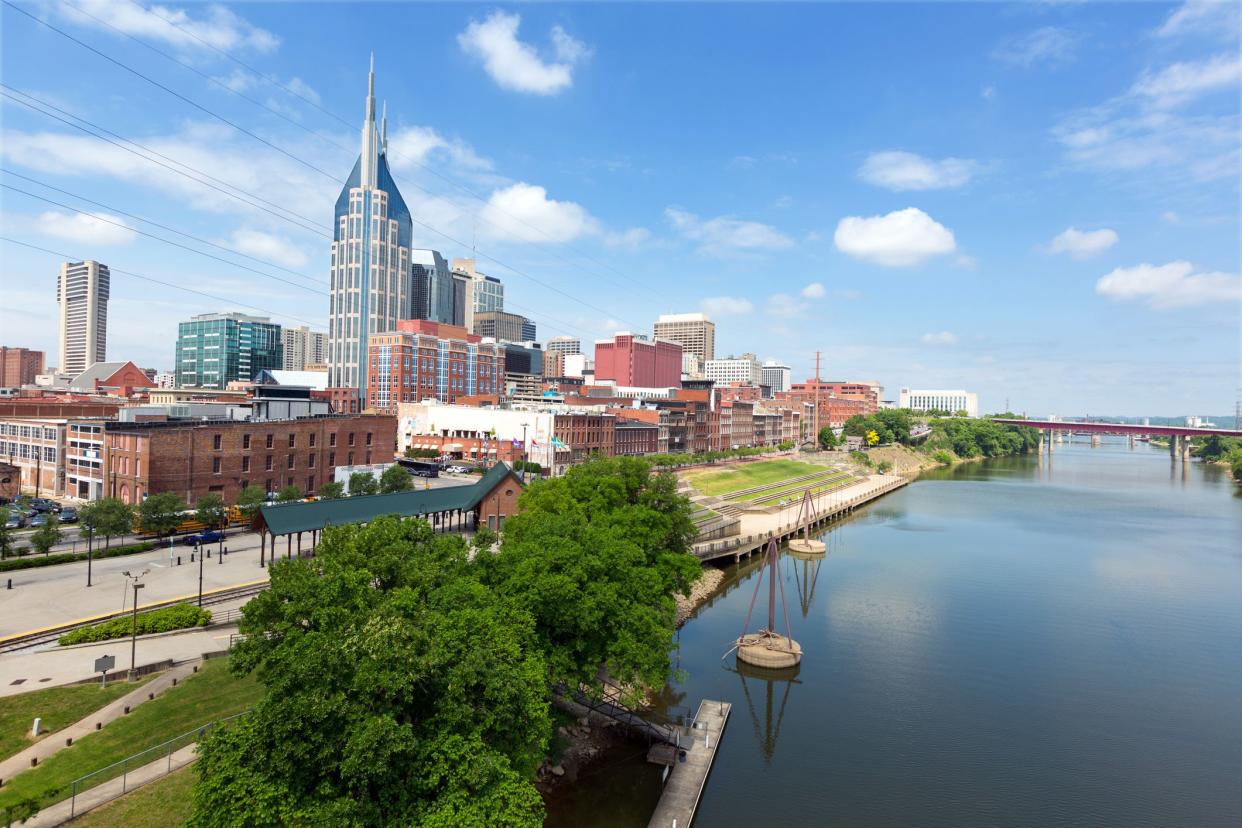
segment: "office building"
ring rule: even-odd
[[[235,312],[199,314],[188,321],[180,323],[176,351],[176,374],[178,387],[189,387],[225,389],[230,382],[239,381],[249,382],[262,370],[282,369],[283,363],[280,326],[269,319]]]
[[[524,318],[521,327],[522,336],[520,341],[525,342],[533,342],[537,340],[537,335],[536,324],[528,318]]]
[[[21,489],[32,492],[39,496],[55,497],[61,494],[65,478],[65,440],[67,420],[63,418],[23,418],[0,419],[0,459],[18,468],[19,485]]]
[[[484,337],[490,337],[499,341],[514,342],[523,342],[534,341],[534,336],[529,337],[525,334],[534,332],[534,326],[526,317],[516,314],[503,311],[480,311],[475,313],[472,333]]]
[[[390,173],[386,155],[386,115],[377,130],[373,68],[369,74],[360,155],[336,201],[331,261],[328,345],[329,387],[353,390],[338,392],[336,397],[360,399],[367,375],[368,340],[371,333],[393,330],[400,319],[415,317],[411,258],[412,224],[410,213]]]
[[[943,411],[951,414],[964,410],[969,417],[978,417],[978,407],[977,394],[960,389],[950,390],[911,389],[902,387],[899,393],[899,407],[921,412],[934,411]]]
[[[683,358],[682,369],[683,377],[687,379],[704,379],[704,361],[696,354],[688,352],[683,352]]]
[[[676,388],[681,386],[682,346],[678,343],[662,339],[648,340],[644,337],[627,332],[618,332],[612,339],[595,341],[595,380],[600,381],[609,381],[619,386],[653,388]]]
[[[57,297],[59,305],[59,337],[60,355],[59,374],[74,375],[80,373],[95,363],[106,360],[107,320],[107,307],[110,294],[110,272],[108,266],[89,259],[83,262],[62,264],[58,278]]]
[[[668,314],[659,316],[654,326],[654,336],[659,339],[663,339],[679,343],[685,352],[695,354],[701,360],[706,361],[714,359],[715,324],[704,313],[684,313],[682,314]]]
[[[770,389],[770,394],[789,390],[791,386],[791,367],[774,361],[769,360],[762,365],[761,372],[761,385],[766,386]]]
[[[465,294],[461,321],[456,323],[464,326],[469,332],[474,330],[474,313],[504,310],[504,286],[500,280],[477,271],[475,258],[453,258],[450,263],[452,273],[456,276],[464,277]]]
[[[371,334],[368,382],[366,388],[366,405],[369,410],[394,414],[399,404],[433,398],[445,403],[455,403],[460,397],[498,395],[502,386],[505,368],[505,355],[501,345],[481,342],[481,337],[468,333],[465,328],[423,320],[401,320],[393,331]]]
[[[704,369],[705,378],[714,382],[718,385],[727,385],[735,383],[744,383],[756,386],[760,385],[762,381],[762,366],[754,354],[746,353],[739,357],[731,356],[726,358],[705,360]]]
[[[427,249],[412,249],[410,253],[412,280],[412,306],[407,318],[428,320],[439,323],[453,325],[457,324],[458,311],[463,311],[465,289],[463,280],[455,278],[446,260],[438,251]],[[376,330],[391,330],[391,328],[379,328]]]
[[[880,394],[882,387],[876,383],[868,381],[818,381],[809,379],[802,383],[793,384],[789,390],[803,392],[809,395],[814,395],[818,386],[819,398],[833,398],[861,403],[861,413],[869,415],[879,410]]]
[[[327,350],[327,333],[315,331],[306,326],[282,327],[281,338],[283,353],[283,371],[305,371],[308,365],[316,365],[326,362]]]
[[[44,352],[25,348],[0,346],[0,388],[13,388],[34,384],[36,376],[43,373],[45,364]]]
[[[550,354],[552,353],[569,354],[581,354],[581,340],[575,337],[563,336],[549,338],[545,344],[545,351]]]

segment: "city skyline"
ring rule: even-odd
[[[237,310],[325,330],[328,243],[305,226],[328,225],[341,176],[357,155],[358,99],[372,47],[389,112],[395,177],[417,218],[411,245],[473,258],[506,284],[505,308],[533,319],[543,335],[595,340],[625,329],[648,332],[659,314],[705,311],[717,325],[717,353],[749,352],[791,365],[794,382],[812,376],[815,350],[824,351],[824,378],[878,377],[891,397],[899,386],[977,389],[982,412],[1011,406],[1034,413],[1219,414],[1232,410],[1238,369],[1238,215],[1236,135],[1238,66],[1229,6],[911,8],[897,20],[878,9],[837,6],[807,8],[834,43],[806,67],[772,66],[752,79],[727,69],[709,46],[749,27],[793,45],[818,28],[777,9],[725,7],[710,25],[675,26],[689,12],[671,7],[646,7],[630,21],[613,8],[396,7],[400,21],[422,26],[428,51],[410,57],[371,42],[376,9],[323,8],[329,23],[312,27],[281,7],[241,6],[209,21],[192,6],[195,34],[282,82],[277,88],[146,11],[147,28],[95,8],[98,20],[57,7],[44,20],[254,133],[262,144],[21,15],[6,11],[3,66],[7,85],[256,193],[309,222],[242,205],[5,98],[4,164],[7,184],[56,203],[4,190],[5,235],[79,259],[107,261],[113,268],[108,354],[169,368],[178,322],[195,313]],[[6,343],[54,353],[56,257],[5,243]],[[188,242],[133,217],[141,216],[295,271],[290,273],[225,253],[232,266],[164,245],[138,232]],[[693,157],[666,136],[641,134],[641,112],[697,127]],[[741,121],[724,100],[689,92],[724,82],[758,106]],[[794,112],[799,130],[768,132],[731,127]],[[135,280],[123,270],[190,286],[232,302],[195,297]],[[849,42],[877,32],[882,20],[896,62]],[[811,74],[855,79],[808,91],[797,80]],[[213,82],[124,38],[127,33],[206,74]],[[661,71],[647,68],[633,44],[673,61]],[[668,31],[647,42],[631,33],[658,20]],[[323,65],[324,32],[332,33],[336,63]],[[682,89],[661,89],[670,71],[685,81]],[[244,272],[238,264],[282,278],[285,284]],[[516,63],[504,64],[505,44],[518,46]],[[36,55],[67,52],[56,68]],[[935,66],[911,82],[921,60]]]

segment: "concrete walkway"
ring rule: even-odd
[[[703,700],[697,712],[689,737],[689,744],[682,742],[681,747],[686,753],[685,760],[674,764],[656,808],[648,824],[648,828],[688,828],[692,821],[721,741],[732,705],[726,702]]]
[[[145,785],[194,762],[197,758],[196,743],[182,748],[167,756],[163,757],[78,794],[73,799],[67,799],[46,808],[22,824],[26,828],[42,828],[64,824],[71,819]]]
[[[8,781],[20,773],[31,769],[31,759],[36,758],[41,763],[54,754],[68,747],[66,740],[71,739],[76,741],[117,719],[125,715],[125,708],[133,709],[170,688],[194,672],[194,664],[185,664],[170,669],[149,682],[92,713],[78,722],[51,734],[17,754],[0,762],[0,780]]]

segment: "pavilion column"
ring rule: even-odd
[[[299,559],[303,558],[302,557],[302,533],[300,530],[297,534],[297,554]]]
[[[286,558],[289,559],[292,557],[292,533],[286,535],[287,544],[286,553]]]
[[[267,540],[267,532],[265,530],[261,532],[261,554],[260,565],[262,569],[265,565],[265,560]]]

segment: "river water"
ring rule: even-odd
[[[1242,826],[1242,498],[1223,468],[1172,464],[1167,452],[1114,439],[1099,447],[1059,444],[1052,458],[1004,458],[930,473],[823,533],[830,553],[819,563],[783,559],[781,577],[793,634],[805,650],[804,664],[792,682],[738,674],[733,657],[720,658],[744,626],[759,559],[734,567],[723,591],[681,630],[678,659],[686,680],[667,688],[663,704],[671,713],[707,698],[733,702],[731,717],[695,823],[704,826],[843,825],[1138,825]],[[550,804],[549,825],[645,826],[659,793],[659,770],[623,756]],[[750,627],[764,624],[766,585]]]

